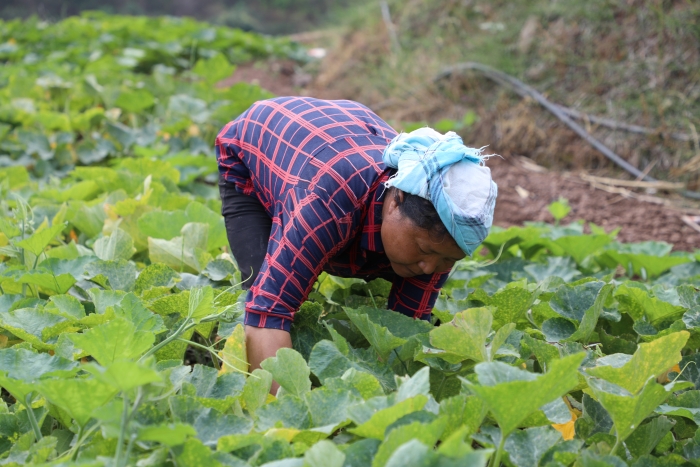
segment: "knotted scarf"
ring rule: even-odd
[[[386,183],[387,187],[395,187],[405,192],[422,197],[431,201],[450,234],[465,253],[471,256],[476,248],[486,237],[492,224],[498,186],[492,181],[490,171],[484,164],[486,156],[482,155],[482,149],[469,148],[464,145],[462,140],[455,132],[449,132],[443,135],[430,128],[422,128],[411,132],[400,134],[392,140],[383,152],[383,161],[387,166],[398,169],[396,174]]]

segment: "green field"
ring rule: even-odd
[[[240,276],[230,258],[216,185],[217,169],[211,142],[221,126],[270,93],[245,83],[216,87],[240,62],[276,56],[300,60],[304,52],[290,42],[182,19],[107,16],[93,14],[49,24],[35,20],[0,22],[0,387],[0,465],[358,467],[436,466],[595,467],[700,465],[700,262],[694,253],[671,252],[672,245],[661,242],[623,244],[594,224],[535,224],[492,231],[481,254],[457,264],[435,307],[433,324],[384,310],[390,283],[323,276],[297,315],[292,332],[294,350],[283,350],[250,375],[247,371]],[[566,206],[553,205],[554,219],[566,217]],[[282,386],[276,397],[268,394],[273,378]],[[206,363],[186,366],[186,358]]]

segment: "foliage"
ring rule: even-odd
[[[0,462],[4,465],[81,465],[374,466],[538,466],[697,465],[699,450],[700,264],[694,253],[672,253],[665,243],[621,244],[597,226],[532,224],[492,231],[479,255],[456,265],[435,306],[432,321],[419,321],[379,308],[388,300],[388,283],[323,277],[293,326],[294,349],[283,349],[248,375],[239,273],[224,249],[227,241],[211,180],[211,153],[205,158],[161,140],[128,144],[130,132],[165,123],[174,113],[189,120],[212,106],[195,94],[212,86],[184,68],[171,82],[194,94],[175,94],[162,114],[158,103],[169,90],[150,99],[133,86],[121,100],[129,122],[102,122],[86,133],[41,129],[34,120],[11,125],[9,140],[31,132],[31,148],[49,149],[66,134],[110,142],[115,152],[106,159],[87,159],[61,179],[46,179],[36,165],[0,168],[0,348]],[[212,365],[185,365],[187,348],[211,357]],[[7,68],[40,74],[23,56],[23,65],[8,60]],[[159,75],[130,69],[127,73],[148,83]],[[12,85],[34,89],[36,82],[10,79]],[[75,33],[80,27],[98,20],[83,17],[74,24]],[[70,121],[73,104],[57,113]],[[282,388],[274,395],[268,394],[274,379]],[[27,23],[38,39],[47,33]],[[118,36],[132,37],[124,23]],[[196,124],[206,127],[213,113]]]
[[[156,155],[168,162],[162,173],[175,184],[185,185],[204,175],[214,176],[215,164],[211,157],[205,157],[218,130],[257,100],[270,95],[256,86],[241,83],[220,87],[213,85],[232,74],[236,63],[273,55],[288,57],[298,54],[294,45],[285,40],[268,38],[238,30],[213,26],[188,19],[113,16],[92,13],[51,24],[33,20],[0,22],[0,136],[0,167],[20,165],[30,168],[34,175],[47,179],[69,173],[75,166],[109,162],[118,167],[128,167],[137,174],[148,170],[148,160]],[[98,190],[95,177],[84,177],[89,171],[72,174],[84,182],[68,188],[53,180],[51,195],[64,201],[92,199]],[[133,181],[113,177],[109,182],[133,188]],[[124,156],[136,156],[143,159],[118,162]]]

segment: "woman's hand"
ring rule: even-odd
[[[292,345],[290,333],[283,330],[260,328],[245,325],[247,354],[251,372],[256,369],[260,368],[260,363],[269,357],[274,357],[279,349],[285,347],[291,349]],[[270,394],[276,394],[279,387],[277,382],[273,380]]]

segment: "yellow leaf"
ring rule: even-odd
[[[569,409],[571,416],[571,420],[567,422],[560,424],[552,424],[551,426],[555,429],[561,433],[564,440],[572,440],[575,435],[575,422],[580,414],[580,412],[576,409],[572,408],[569,402],[565,396],[564,401]]]
[[[220,374],[232,372],[239,372],[248,373],[248,366],[245,331],[242,324],[238,324],[229,338],[226,340],[224,348],[219,352],[219,356],[223,359]]]

